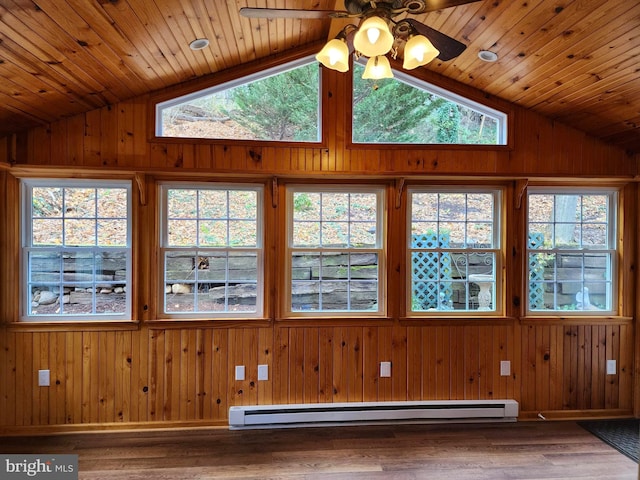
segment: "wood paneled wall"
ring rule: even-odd
[[[349,136],[346,76],[330,72],[324,76],[325,144],[315,147],[225,144],[187,141],[177,142],[149,139],[150,97],[142,97],[31,130],[19,138],[0,139],[1,282],[0,289],[0,431],[26,432],[52,428],[86,429],[119,425],[135,426],[225,423],[230,405],[390,400],[514,398],[519,401],[523,418],[628,415],[638,410],[636,339],[635,223],[637,216],[635,179],[638,159],[552,121],[460,85],[448,84],[425,71],[423,78],[511,113],[511,147],[395,149],[352,148],[345,139]],[[389,296],[391,318],[378,322],[350,320],[326,324],[290,324],[269,318],[257,326],[227,324],[223,326],[155,321],[153,307],[141,314],[142,298],[133,301],[139,323],[115,326],[28,326],[16,324],[15,266],[19,255],[16,175],[88,176],[138,173],[142,199],[152,194],[143,187],[154,183],[144,175],[210,179],[231,176],[338,178],[439,179],[479,180],[496,179],[513,185],[509,199],[516,204],[528,179],[610,181],[626,186],[620,283],[624,289],[621,317],[609,318],[539,320],[522,318],[512,296],[522,296],[522,248],[523,214],[515,206],[507,224],[514,260],[507,261],[507,315],[503,318],[408,321],[398,318],[400,299]],[[139,258],[136,266],[140,296],[154,293],[152,259]],[[136,218],[141,224],[133,235],[153,231],[153,203],[138,208]],[[51,369],[51,387],[37,387],[37,369]],[[379,361],[392,361],[392,378],[379,378]],[[257,381],[257,365],[269,365],[269,381]],[[234,366],[246,365],[246,381],[234,381]],[[618,375],[606,375],[606,359],[617,360]],[[500,360],[511,360],[511,376],[500,376]]]

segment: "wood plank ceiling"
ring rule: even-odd
[[[331,20],[245,19],[237,13],[242,6],[317,9],[343,9],[343,1],[327,0],[0,0],[0,137],[149,92],[328,38]],[[413,17],[469,45],[464,53],[450,62],[434,61],[425,68],[551,117],[634,153],[640,153],[640,3],[636,0],[485,0]],[[212,43],[202,51],[190,51],[188,42],[204,36]],[[493,64],[479,60],[477,54],[485,48],[498,54],[499,60]]]

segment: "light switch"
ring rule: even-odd
[[[380,377],[391,377],[391,362],[380,362]]]
[[[501,361],[500,364],[500,375],[503,376],[510,376],[511,372],[510,367],[510,361]]]
[[[607,360],[606,367],[606,374],[609,375],[615,375],[617,372],[616,360]]]
[[[258,365],[258,381],[264,381],[268,380],[268,365],[264,364],[260,365]]]
[[[241,381],[245,380],[245,365],[235,366],[235,380],[237,381]]]

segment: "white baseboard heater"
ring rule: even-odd
[[[232,406],[229,411],[229,424],[231,429],[281,428],[299,427],[347,425],[381,423],[429,423],[452,422],[515,422],[518,415],[518,403],[514,400],[481,400],[475,401],[453,400],[447,401],[370,402],[354,403],[327,403],[249,406]]]

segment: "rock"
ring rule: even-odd
[[[53,292],[49,291],[41,291],[39,295],[39,297],[36,301],[41,305],[48,305],[56,303],[58,299],[58,295]]]
[[[110,294],[114,291],[110,288],[101,288],[99,293],[102,294]]]
[[[123,287],[115,287],[113,291],[115,292],[113,293],[120,294],[124,293],[124,291]]]
[[[191,288],[189,285],[183,284],[173,284],[172,287],[172,293],[177,294],[186,294],[191,293]]]

